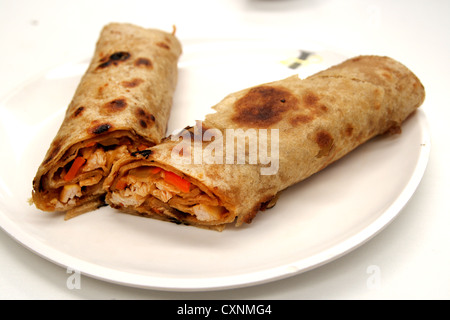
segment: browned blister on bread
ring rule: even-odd
[[[68,211],[67,218],[88,211],[104,204],[105,192],[102,187],[104,178],[108,175],[113,163],[125,154],[159,143],[165,135],[178,73],[177,63],[182,50],[180,43],[174,34],[154,29],[147,29],[127,23],[110,23],[103,28],[98,39],[93,57],[74,94],[73,98],[66,111],[65,117],[33,181],[33,201],[37,208],[46,211]],[[85,158],[85,162],[72,178],[73,173],[68,174],[77,157]]]

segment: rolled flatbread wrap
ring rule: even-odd
[[[177,81],[177,63],[182,50],[180,43],[173,34],[154,29],[147,29],[127,23],[111,23],[102,28],[90,65],[83,76],[65,113],[65,117],[40,166],[33,181],[32,200],[37,208],[46,211],[66,211],[66,219],[96,208],[103,205],[106,192],[102,189],[104,179],[109,173],[113,163],[125,155],[158,144],[165,135],[174,92]]]
[[[280,192],[318,172],[373,137],[387,132],[399,133],[402,122],[422,104],[425,96],[424,87],[416,76],[402,64],[388,57],[372,56],[358,56],[302,80],[295,76],[249,88],[229,95],[212,108],[217,112],[207,115],[204,121],[185,129],[182,133],[167,137],[161,144],[125,157],[117,162],[105,182],[108,203],[121,211],[210,229],[221,230],[228,224],[233,223],[237,226],[251,222],[257,213],[274,205]],[[256,151],[258,155],[257,161],[252,157]]]

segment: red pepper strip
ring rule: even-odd
[[[95,146],[97,142],[93,141],[91,142],[90,143],[86,145],[86,147],[90,147]]]
[[[74,179],[77,174],[79,170],[84,164],[86,161],[87,160],[80,156],[78,156],[73,162],[70,169],[69,170],[64,177],[65,182],[66,181],[70,181]]]
[[[190,182],[172,172],[166,171],[165,172],[164,177],[165,181],[175,186],[187,194],[190,190]]]
[[[149,148],[149,146],[144,144],[141,144],[138,148],[139,151],[141,151]]]
[[[123,190],[127,187],[127,183],[125,178],[123,177],[121,177],[117,182],[115,186],[116,189],[119,190]]]
[[[161,170],[162,172],[162,168],[158,167],[153,167],[150,169],[150,173],[152,174],[156,174],[160,172]]]

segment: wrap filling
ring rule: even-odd
[[[44,188],[50,192],[47,195],[50,204],[57,210],[64,210],[68,207],[76,206],[80,200],[85,197],[97,197],[104,194],[102,186],[105,178],[109,173],[114,162],[123,157],[131,153],[149,146],[143,144],[138,147],[129,137],[116,135],[106,137],[102,140],[98,140],[85,141],[78,144],[69,149],[62,158],[59,165],[52,168],[42,179],[41,183]]]
[[[168,170],[155,166],[142,165],[128,170],[123,170],[121,176],[115,180],[110,196],[109,201],[119,207],[131,207],[141,212],[149,212],[149,210],[161,215],[164,211],[164,214],[175,219],[179,219],[181,214],[185,221],[189,221],[195,220],[213,224],[219,224],[229,222],[231,216],[228,211],[217,197],[213,194],[209,192],[202,186],[186,177]]]

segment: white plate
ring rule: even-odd
[[[220,233],[118,213],[107,207],[65,222],[60,214],[42,213],[26,202],[30,197],[32,180],[41,161],[63,118],[64,112],[87,65],[86,61],[80,63],[72,63],[55,68],[31,80],[0,102],[0,225],[11,236],[34,252],[59,265],[79,271],[84,275],[123,285],[164,290],[194,291],[242,287],[275,280],[306,271],[335,259],[364,243],[392,221],[413,194],[424,172],[430,149],[430,138],[424,113],[420,110],[405,122],[402,135],[374,139],[320,173],[284,192],[273,209],[260,213],[251,224],[238,229],[231,227]],[[200,40],[186,40],[180,66],[179,82],[168,131],[184,127],[204,117],[210,108],[227,94],[249,86],[283,78],[296,73],[306,76],[343,60],[343,56],[305,42],[248,40],[222,40],[218,41]],[[318,53],[296,70],[288,67],[300,53],[299,48]]]

